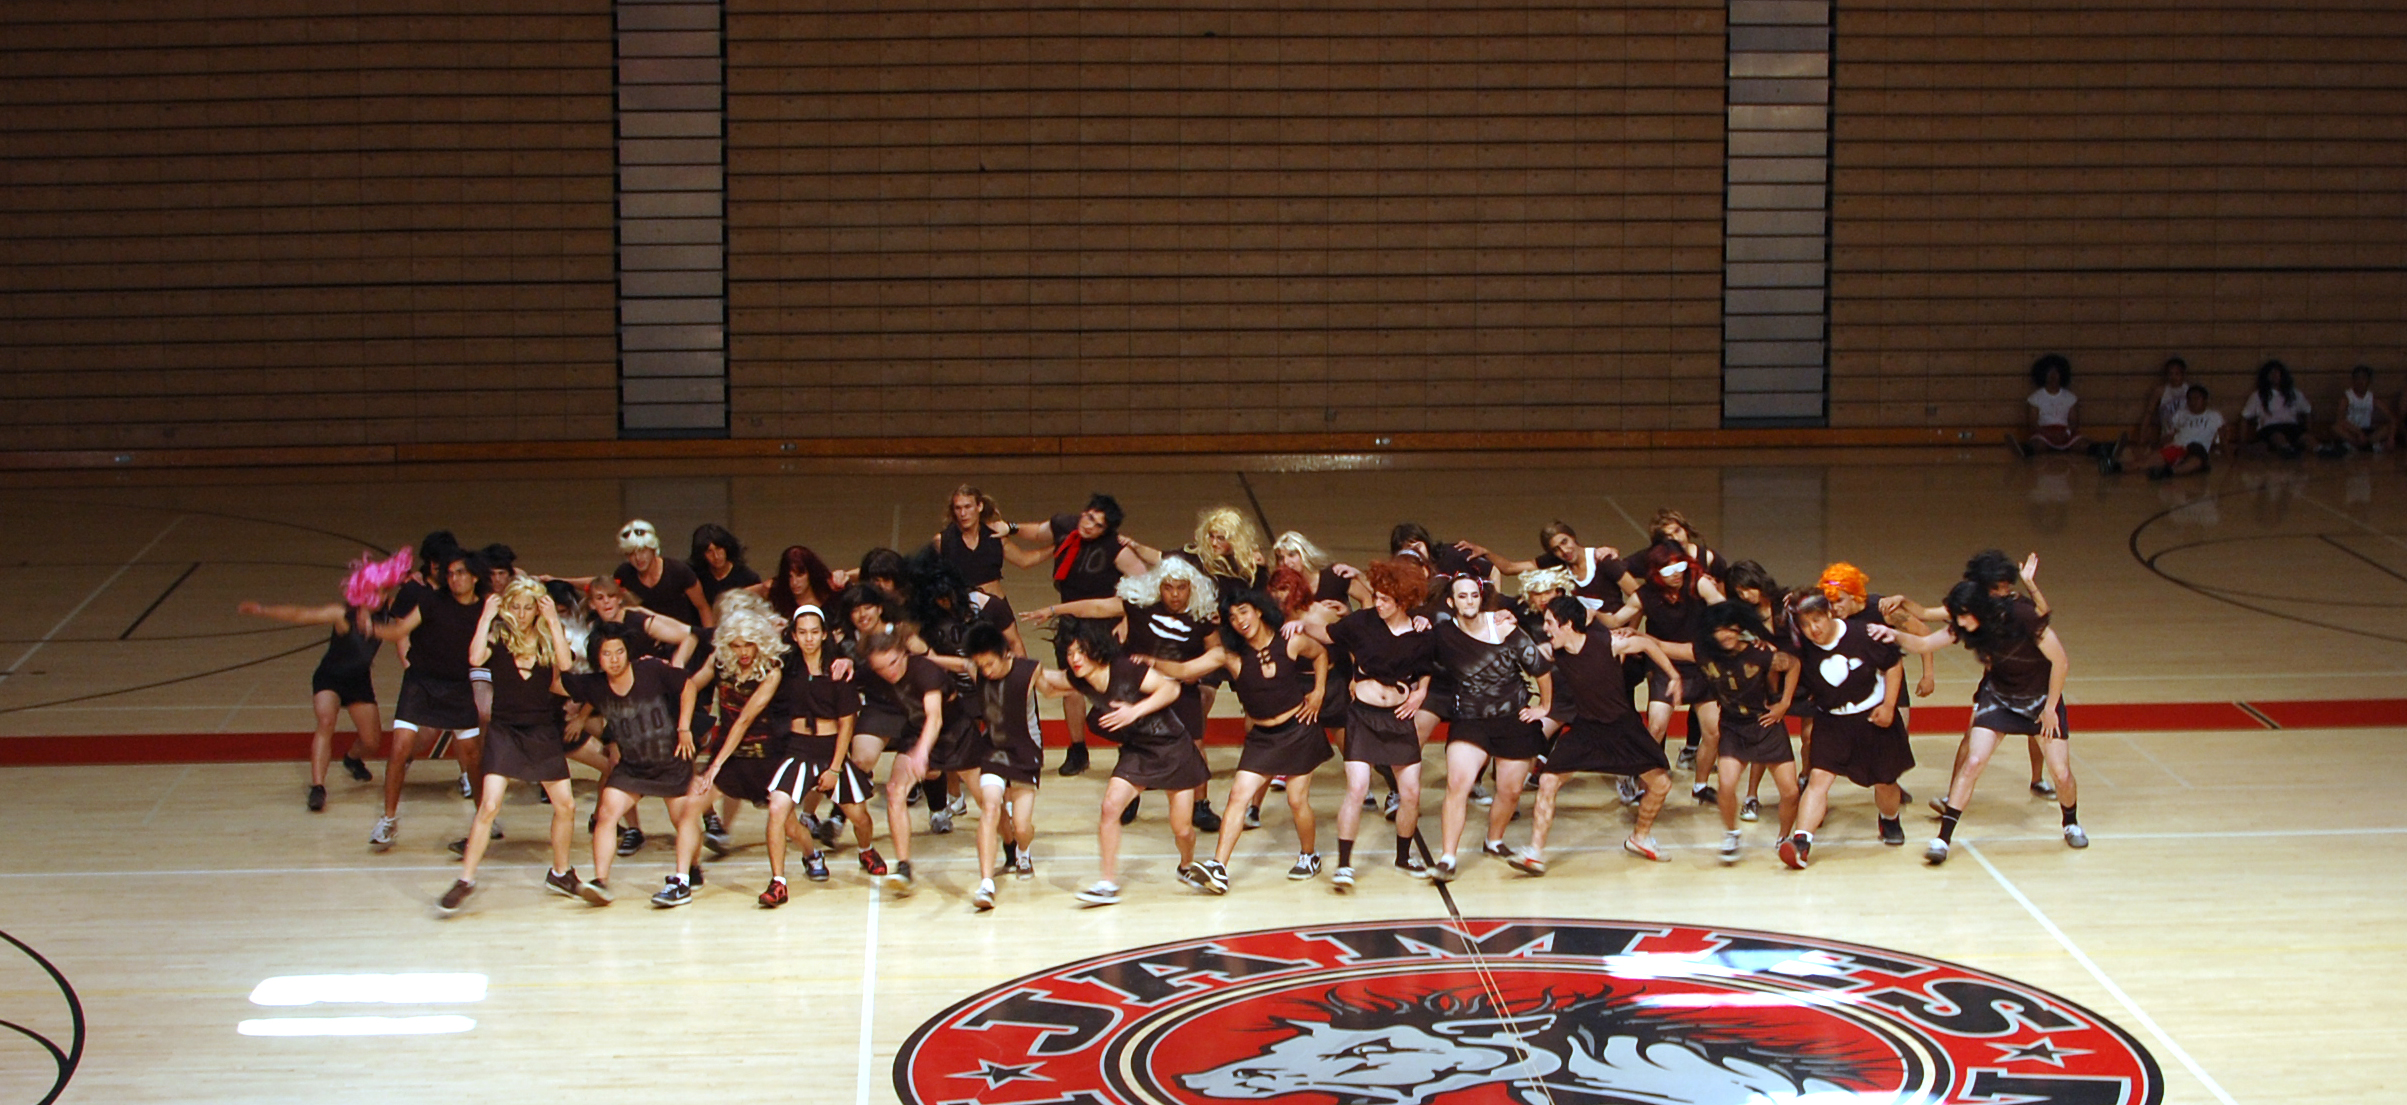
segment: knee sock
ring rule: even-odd
[[[2061,806],[2060,810],[2063,826],[2073,826],[2078,824],[2077,817],[2077,804]]]
[[[1411,858],[1412,838],[1399,836],[1396,841],[1396,863],[1400,866],[1407,864]]]
[[[1937,839],[1952,843],[1952,836],[1958,824],[1962,811],[1950,805],[1943,805]]]
[[[1684,748],[1692,752],[1698,749],[1701,745],[1702,734],[1701,725],[1698,715],[1694,709],[1689,709],[1686,722],[1687,727]]]
[[[1352,867],[1352,855],[1355,841],[1350,839],[1339,839],[1338,867]]]

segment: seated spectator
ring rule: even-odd
[[[2316,443],[2305,422],[2311,413],[2311,403],[2295,386],[2291,371],[2280,360],[2268,360],[2259,368],[2254,389],[2241,412],[2241,418],[2252,439],[2263,443],[2275,454],[2286,459],[2296,458]]]
[[[2009,444],[2026,459],[2042,451],[2055,452],[2081,451],[2098,459],[2101,472],[2119,471],[2120,437],[2112,446],[2093,442],[2080,433],[2075,419],[2078,397],[2068,389],[2070,363],[2063,355],[2051,353],[2036,359],[2029,374],[2037,389],[2025,400],[2029,408],[2029,435],[2020,439],[2009,434]]]
[[[2161,369],[2160,385],[2148,395],[2134,430],[2134,439],[2150,448],[2157,448],[2169,442],[2170,421],[2186,407],[2188,388],[2186,360],[2175,355],[2166,359]]]
[[[2148,472],[2151,480],[2206,471],[2210,466],[2210,454],[2221,450],[2225,422],[2222,414],[2208,406],[2209,393],[2206,387],[2193,385],[2186,391],[2184,408],[2167,421],[2165,444],[2159,450],[2160,463]]]
[[[2336,439],[2325,446],[2319,454],[2329,457],[2345,456],[2354,451],[2384,452],[2394,444],[2398,433],[2398,419],[2392,407],[2374,394],[2372,369],[2360,364],[2351,370],[2349,387],[2342,393],[2340,413],[2331,426]]]

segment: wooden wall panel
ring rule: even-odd
[[[948,0],[850,6],[817,0],[731,0],[728,17],[729,261],[732,397],[737,436],[1081,434],[1667,428],[1718,424],[1723,6],[1710,0],[1654,0],[1615,9],[1515,0],[1447,10],[1378,1],[1336,10],[1252,3],[1065,8]]]
[[[2407,62],[2407,10],[2391,5],[2315,0],[2220,0],[2206,4],[2113,0],[2084,6],[2021,0],[1972,11],[1930,0],[1849,0],[1836,10],[1831,424],[1844,427],[2020,422],[2030,360],[2045,350],[2068,353],[2092,422],[2129,419],[2165,355],[2182,354],[2232,414],[2257,363],[2270,356],[2288,361],[2320,407],[2330,407],[2351,364],[2374,363],[2392,390],[2407,382]]]
[[[581,0],[379,0],[331,5],[302,0],[12,0],[0,16],[0,443],[29,449],[603,438],[615,434],[610,14],[607,4]]]

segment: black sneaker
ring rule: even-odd
[[[464,858],[465,849],[467,841],[464,837],[449,842],[446,847],[449,852],[456,857]],[[489,840],[497,840],[504,839],[504,834],[500,826],[496,823],[489,832]]]
[[[311,812],[323,812],[326,800],[326,791],[324,785],[313,785],[308,788],[306,799],[306,807]]]
[[[806,876],[810,881],[823,882],[830,880],[830,872],[823,853],[814,852],[804,858],[804,867]]]
[[[545,888],[553,893],[566,897],[580,897],[581,881],[572,869],[566,872],[548,872],[543,881]]]
[[[1213,893],[1211,880],[1199,864],[1189,863],[1178,868],[1176,874],[1182,883],[1191,888]]]
[[[692,890],[687,884],[677,880],[672,876],[666,880],[664,888],[650,898],[656,908],[674,908],[690,904],[693,898]]]
[[[915,807],[921,804],[924,796],[924,784],[915,783],[906,792],[905,801],[906,807]]]
[[[1889,846],[1902,846],[1907,842],[1900,818],[1878,818],[1879,830],[1882,843]]]
[[[688,881],[691,886],[697,887],[705,884],[704,871],[697,862],[689,868]]]
[[[1708,785],[1692,788],[1692,796],[1699,805],[1708,806],[1718,805],[1718,790],[1713,786]]]
[[[1400,802],[1400,798],[1396,792],[1391,791],[1386,796],[1382,804],[1383,814],[1386,820],[1393,822],[1397,818]]]
[[[1120,824],[1124,826],[1132,824],[1137,818],[1142,796],[1141,794],[1132,798],[1119,817]]]
[[[2029,792],[2034,797],[2052,800],[2057,797],[2057,791],[2051,780],[2044,779],[2032,782],[2029,786]]]
[[[441,913],[448,915],[456,913],[475,889],[474,884],[464,880],[457,880],[438,901],[437,908]]]
[[[1083,774],[1090,766],[1090,756],[1087,746],[1083,743],[1073,743],[1068,747],[1058,771],[1059,776],[1069,777]]]
[[[1249,805],[1246,810],[1243,824],[1246,829],[1252,829],[1259,828],[1261,824],[1259,805]]]
[[[1225,865],[1216,860],[1204,860],[1195,865],[1202,873],[1208,881],[1208,885],[1203,888],[1215,895],[1225,894],[1229,886],[1229,876]]]
[[[820,818],[813,828],[812,836],[824,847],[836,847],[841,827],[845,822],[839,817]]]
[[[1678,755],[1677,766],[1679,770],[1694,770],[1698,749],[1694,746],[1684,746]]]
[[[626,828],[619,831],[615,854],[622,857],[633,855],[641,849],[646,839],[645,834],[640,829]]]
[[[1409,856],[1393,865],[1401,873],[1416,879],[1427,879],[1433,877],[1430,869],[1416,856]]]
[[[889,885],[893,887],[898,897],[910,896],[916,886],[911,860],[898,860],[893,865],[891,874],[888,878]]]
[[[1222,817],[1213,811],[1208,801],[1200,799],[1195,802],[1192,818],[1193,828],[1207,834],[1217,834],[1222,827]]]
[[[371,781],[373,777],[369,769],[360,759],[350,756],[342,757],[341,764],[345,770],[354,781],[363,782]]]

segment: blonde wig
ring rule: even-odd
[[[1209,574],[1251,581],[1255,569],[1263,564],[1264,540],[1259,529],[1241,512],[1234,507],[1223,505],[1200,510],[1190,550],[1202,562]],[[1229,541],[1230,552],[1225,558],[1214,552],[1212,539],[1215,535]]]
[[[738,588],[722,593],[716,606],[718,623],[712,637],[716,675],[723,681],[740,685],[757,682],[778,669],[782,655],[791,647],[785,634],[786,620],[778,616],[763,598],[746,589]],[[730,645],[749,644],[756,646],[751,664],[740,667]]]
[[[507,651],[512,661],[529,661],[530,666],[550,666],[556,663],[553,638],[541,615],[539,603],[548,593],[540,581],[520,575],[502,589],[488,637],[490,643]],[[514,607],[522,601],[535,608],[522,620],[515,614]]]
[[[1520,594],[1524,596],[1543,591],[1552,591],[1566,595],[1576,593],[1576,584],[1569,570],[1561,567],[1535,569],[1519,573],[1517,577]]]
[[[1212,577],[1192,563],[1178,556],[1165,556],[1159,564],[1145,573],[1123,578],[1117,589],[1117,596],[1132,610],[1160,602],[1161,583],[1172,578],[1186,580],[1193,590],[1184,615],[1200,620],[1218,612],[1218,596]]]
[[[658,552],[660,545],[658,533],[652,524],[642,519],[635,519],[626,523],[618,533],[618,548],[623,555],[643,548]]]
[[[1315,577],[1333,563],[1333,558],[1299,531],[1290,530],[1282,533],[1273,544],[1273,554],[1293,554],[1303,562],[1306,574]]]

